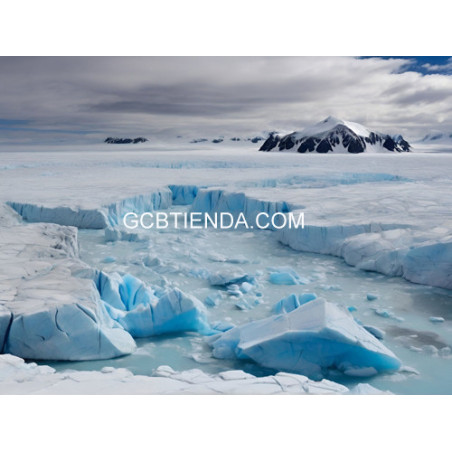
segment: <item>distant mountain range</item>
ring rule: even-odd
[[[364,152],[409,152],[411,148],[410,144],[400,135],[393,136],[373,131],[369,131],[366,127],[357,123],[346,121],[330,116],[323,121],[313,126],[300,131],[281,136],[275,133],[271,133],[259,150],[262,151],[287,151],[303,153],[315,152],[320,153],[349,153],[356,154]]]
[[[253,137],[244,138],[236,137],[232,137],[228,139],[221,137],[210,140],[206,138],[199,138],[191,140],[190,143],[194,144],[196,143],[209,142],[209,141],[216,144],[224,142],[229,140],[234,142],[245,141],[249,141],[253,143],[257,143],[264,140],[264,138],[260,136],[257,136]]]
[[[452,133],[443,133],[440,132],[436,133],[432,133],[425,135],[425,137],[420,141],[423,143],[442,143],[446,142],[448,143],[452,143]]]

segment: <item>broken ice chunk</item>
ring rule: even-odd
[[[251,309],[251,307],[246,301],[242,299],[235,303],[235,305],[237,309],[245,311]]]
[[[116,258],[112,256],[106,256],[103,260],[102,258],[102,263],[112,263],[116,261]]]
[[[270,273],[269,277],[269,281],[273,284],[278,285],[292,285],[305,284],[310,283],[308,279],[300,277],[294,270],[289,267],[274,267],[269,269]]]
[[[433,316],[429,318],[429,321],[433,323],[441,323],[445,321],[446,320],[442,317],[437,317]]]
[[[207,279],[210,285],[215,286],[222,286],[227,288],[233,284],[242,284],[246,282],[252,284],[255,282],[255,278],[245,273],[223,273],[219,272],[214,274],[209,275]]]
[[[173,332],[186,331],[198,331],[210,335],[210,329],[207,323],[205,307],[199,300],[176,289],[163,290],[159,288],[153,288],[144,284],[141,280],[129,274],[121,275],[117,273],[110,275],[100,271],[96,283],[101,298],[110,317],[117,322],[134,337],[145,337]]]
[[[277,315],[261,320],[248,323],[234,328],[218,336],[212,337],[210,344],[213,348],[213,356],[222,359],[240,359],[251,360],[264,367],[300,373],[309,377],[319,379],[328,374],[330,370],[336,370],[351,375],[367,376],[375,373],[396,371],[401,364],[398,358],[378,340],[358,324],[347,311],[322,299],[317,298],[295,309],[289,313]]]
[[[220,294],[211,294],[213,295],[208,295],[204,300],[204,304],[209,307],[212,307],[217,306],[221,298],[222,297],[218,295]]]
[[[246,293],[245,294],[251,291],[254,287],[253,285],[248,282],[243,282],[240,286],[240,291],[241,289],[242,293]]]
[[[224,332],[229,330],[235,327],[235,325],[229,322],[225,321],[216,321],[211,324],[211,328],[220,332]]]
[[[299,295],[292,294],[282,299],[273,306],[273,312],[278,314],[281,313],[287,313],[292,311],[302,305],[317,298],[316,293],[307,293]]]
[[[379,316],[387,319],[391,319],[395,320],[399,322],[403,322],[404,320],[404,318],[397,316],[391,311],[387,309],[381,308],[373,308],[375,314]]]

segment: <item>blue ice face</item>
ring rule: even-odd
[[[352,376],[371,376],[381,372],[397,371],[401,364],[397,357],[371,334],[358,324],[348,312],[322,299],[315,299],[301,305],[287,313],[248,323],[242,326],[231,329],[211,341],[214,357],[225,359],[237,358],[254,361],[260,365],[268,368],[299,373],[315,379],[320,379],[328,375],[331,370],[339,371]],[[294,299],[291,295],[288,299]]]
[[[196,298],[185,294],[177,289],[164,290],[147,286],[139,279],[129,274],[121,275],[116,273],[109,275],[100,271],[97,281],[97,286],[106,309],[111,318],[134,337],[146,337],[169,333],[185,331],[197,331],[204,334],[211,334],[211,330],[208,324],[204,305]]]

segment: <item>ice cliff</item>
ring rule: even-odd
[[[177,331],[207,329],[203,303],[177,290],[154,290],[132,276],[115,274],[111,276],[96,271],[78,259],[77,228],[44,223],[20,224],[11,214],[7,227],[0,226],[0,288],[0,346],[4,353],[10,353],[27,359],[76,360],[107,359],[134,352],[135,343],[131,335],[139,337]],[[12,229],[10,221],[17,221]]]

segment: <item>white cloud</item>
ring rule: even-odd
[[[431,72],[439,72],[437,71],[444,73],[451,71],[452,71],[452,58],[449,58],[447,63],[442,65],[437,65],[439,64],[434,65],[427,63],[421,66],[424,68],[428,71]]]

